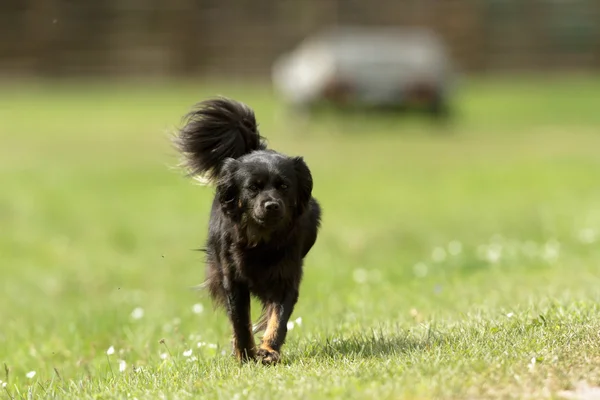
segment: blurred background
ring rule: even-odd
[[[307,346],[374,327],[395,336],[400,326],[420,341],[419,322],[438,319],[440,330],[460,337],[462,325],[538,307],[549,296],[569,306],[575,297],[597,305],[600,215],[600,0],[0,0],[0,294],[0,359],[8,364],[17,381],[34,369],[39,379],[52,377],[56,366],[66,378],[81,379],[81,366],[98,380],[106,376],[106,349],[114,345],[123,361],[152,368],[167,359],[158,340],[164,337],[177,358],[189,349],[219,356],[229,345],[229,328],[222,313],[213,313],[206,297],[187,289],[203,280],[202,254],[193,251],[205,240],[212,189],[195,186],[179,170],[169,137],[193,103],[220,93],[245,102],[255,109],[261,130],[275,150],[304,157],[314,174],[314,193],[325,209],[322,234],[308,257],[301,298],[293,318],[303,317],[288,344],[291,359],[303,357]],[[496,374],[463,380],[480,362],[467,358],[454,381],[441,379],[435,383],[450,390],[466,382],[496,382]],[[395,112],[412,105],[453,117],[452,124],[437,125],[416,114]],[[424,374],[431,377],[436,354],[415,350]],[[305,118],[320,100],[343,111]],[[408,363],[401,374],[408,386],[423,380]],[[356,117],[345,111],[372,108],[393,112]],[[572,360],[563,353],[567,371],[578,361],[585,372],[587,357]],[[507,341],[494,359],[483,364],[500,365]],[[510,368],[498,373],[510,380],[515,372]],[[462,361],[466,352],[457,346],[456,355]],[[373,379],[388,376],[373,368]]]
[[[107,0],[88,2],[60,0],[4,0],[0,6],[0,33],[3,39],[0,45],[0,72],[5,75],[54,77],[89,76],[133,77],[144,76],[171,77],[233,74],[254,77],[268,76],[272,64],[281,53],[290,49],[307,36],[334,25],[417,26],[430,28],[441,36],[461,69],[469,72],[585,70],[597,70],[600,66],[600,43],[599,36],[600,2],[593,0],[405,0],[400,1],[382,0],[371,2],[352,0],[262,0],[258,1],[236,0]]]

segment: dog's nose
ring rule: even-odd
[[[276,201],[267,201],[266,203],[265,201],[264,208],[268,211],[276,211],[280,209],[280,206],[278,202]]]

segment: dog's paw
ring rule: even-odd
[[[272,349],[268,348],[260,348],[257,352],[257,358],[261,361],[263,365],[273,365],[277,364],[280,360],[280,353]]]
[[[253,361],[256,359],[256,353],[254,349],[250,348],[251,349],[241,350],[234,350],[234,354],[237,360],[242,363]]]

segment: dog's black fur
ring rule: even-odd
[[[279,362],[281,348],[286,338],[288,321],[298,299],[304,258],[315,243],[321,219],[321,209],[316,199],[312,197],[313,182],[310,170],[301,157],[289,157],[267,148],[266,141],[260,136],[253,111],[247,106],[231,99],[217,98],[199,103],[186,117],[186,123],[175,138],[175,145],[184,157],[184,165],[191,175],[203,177],[216,185],[216,193],[212,206],[206,250],[206,285],[215,304],[225,307],[233,329],[233,343],[236,356],[242,361],[258,359],[267,365]],[[253,332],[250,314],[250,295],[256,296],[263,303],[263,313]],[[260,346],[256,349],[253,334],[265,330]]]

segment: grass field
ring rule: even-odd
[[[469,81],[457,100],[457,121],[442,132],[415,117],[400,121],[350,118],[285,123],[285,114],[266,90],[253,86],[108,84],[3,84],[0,102],[0,398],[196,398],[251,399],[551,398],[576,391],[582,380],[592,387],[600,385],[600,80],[581,78],[545,80],[525,79]],[[239,365],[230,356],[229,327],[223,314],[213,312],[207,297],[190,289],[203,279],[202,254],[190,250],[203,244],[212,190],[191,184],[173,167],[177,162],[166,135],[193,102],[218,92],[251,103],[273,148],[305,157],[314,174],[316,196],[324,207],[323,230],[307,261],[300,299],[292,319],[296,320],[279,366]]]

